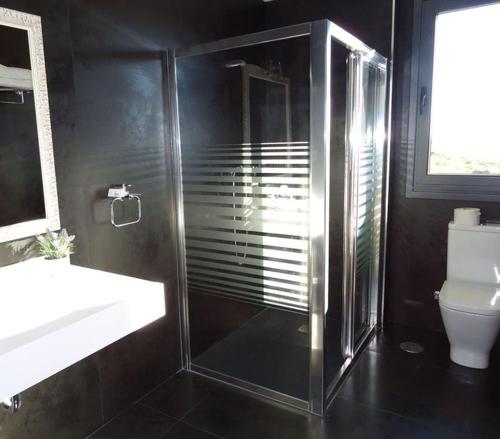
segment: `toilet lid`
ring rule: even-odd
[[[461,281],[456,281],[446,280],[443,285],[439,297],[440,304],[446,307],[459,311],[485,315],[500,316],[500,284],[497,286],[488,284],[484,284]]]

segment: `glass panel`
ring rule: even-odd
[[[356,343],[369,327],[370,321],[371,278],[374,259],[373,255],[374,233],[374,217],[375,211],[377,174],[376,163],[376,145],[375,141],[376,115],[377,69],[365,62],[361,63],[361,87],[357,92],[361,95],[359,113],[361,134],[357,148],[357,160],[358,164],[357,177],[357,200],[355,200],[357,213],[356,238],[356,253],[354,300],[354,342]]]
[[[500,118],[500,83],[497,78],[500,67],[500,58],[496,55],[500,38],[500,3],[438,14],[436,19],[435,30],[430,143],[428,174],[475,175],[500,175],[500,141],[497,135],[497,125]],[[474,54],[474,59],[479,62],[467,62],[466,54]]]
[[[344,316],[343,309],[343,273],[345,268],[344,251],[344,225],[345,187],[346,131],[346,124],[348,67],[347,60],[350,52],[342,45],[332,40],[331,57],[331,128],[330,151],[330,208],[329,217],[330,221],[329,246],[329,286],[325,325],[325,380],[327,384],[331,383],[345,361],[341,343],[342,325]]]
[[[178,59],[177,66],[184,202],[191,353],[193,365],[207,369],[304,400],[308,400],[310,342],[309,337],[308,250],[309,138],[309,38],[303,37]]]
[[[351,54],[346,48],[332,41],[331,112],[330,228],[330,240],[329,244],[330,258],[328,304],[326,311],[325,346],[325,379],[328,386],[333,382],[347,359],[352,355],[361,340],[376,320],[379,277],[380,234],[383,168],[383,154],[385,139],[385,73],[360,57],[353,58],[353,63],[346,63]],[[346,247],[353,256],[352,263],[345,253]],[[349,116],[349,133],[345,132]],[[348,81],[352,77],[352,91]],[[349,72],[349,66],[353,67],[353,72]],[[351,115],[351,104],[355,108]],[[345,142],[348,136],[350,143]]]

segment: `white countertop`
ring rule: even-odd
[[[46,261],[42,257],[0,268],[0,401],[20,392],[165,315],[165,297],[163,284],[81,267],[58,261]]]

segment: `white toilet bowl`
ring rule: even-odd
[[[450,344],[450,357],[453,362],[467,367],[483,369],[488,367],[490,353],[500,330],[500,287],[475,283],[451,281],[445,281],[439,295],[439,302],[441,313],[446,331]]]
[[[441,313],[450,345],[450,357],[453,362],[464,366],[474,368],[483,369],[488,368],[490,352],[494,344],[500,328],[500,317],[494,316],[487,316],[457,311],[447,307],[440,305]]]

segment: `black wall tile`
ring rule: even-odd
[[[176,327],[172,327],[171,322],[175,320],[171,318],[163,318],[111,345],[95,354],[98,358],[98,363],[101,381],[103,418],[106,422],[154,387],[163,381],[180,367],[179,362],[180,357]],[[170,311],[177,311],[173,307]]]
[[[8,437],[22,437],[38,427],[50,437],[69,431],[69,421],[79,433],[94,428],[96,423],[95,408],[101,409],[93,375],[97,369],[101,376],[104,413],[106,419],[125,407],[145,391],[163,380],[179,366],[172,217],[169,169],[163,142],[165,110],[162,103],[162,69],[159,52],[167,47],[182,46],[263,29],[318,19],[330,18],[387,56],[390,49],[391,0],[350,2],[296,1],[292,8],[287,0],[277,0],[266,5],[256,0],[202,2],[191,0],[100,1],[96,0],[0,0],[0,5],[42,15],[54,142],[63,224],[78,235],[79,250],[73,261],[78,264],[167,282],[168,317],[100,352],[96,357],[74,366],[53,378],[69,385],[76,378],[81,388],[83,417],[81,421],[64,420],[62,415],[47,416],[49,406],[63,406],[69,393],[62,384],[51,395],[53,402],[47,405],[37,404],[36,399],[52,379],[26,392],[24,412],[12,417],[0,414],[0,425]],[[401,1],[397,2],[397,21],[391,191],[390,207],[388,286],[386,293],[386,320],[442,330],[438,306],[431,293],[440,287],[445,277],[447,224],[454,208],[471,204],[467,202],[407,199],[405,193],[408,99],[412,1]],[[134,189],[144,194],[144,221],[137,227],[116,231],[103,220],[99,202],[107,185],[122,180],[134,184]],[[487,217],[500,217],[499,203],[471,203],[481,207]],[[0,265],[17,261],[4,244],[0,246]]]
[[[252,31],[261,19],[262,3],[256,0],[238,1],[222,0],[206,3],[190,0],[99,1],[95,0],[0,0],[0,6],[40,15],[42,20],[52,126],[62,225],[77,236],[78,249],[71,261],[76,264],[158,281],[166,282],[167,316],[23,393],[24,407],[15,415],[0,414],[0,435],[1,439],[46,438],[78,438],[88,434],[180,368],[176,278],[175,243],[172,222],[174,215],[168,158],[170,152],[164,140],[169,128],[163,102],[164,86],[161,50]],[[108,207],[102,200],[110,183],[128,182],[134,185],[133,190],[143,194],[143,220],[139,225],[117,230],[109,224]],[[0,245],[0,266],[15,262],[32,255],[21,251],[12,255],[12,246]],[[15,244],[15,249],[25,244],[24,240]]]
[[[418,199],[406,198],[406,185],[407,147],[412,136],[408,132],[409,96],[413,1],[398,0],[396,11],[396,41],[394,65],[395,69],[394,76],[393,136],[390,190],[389,231],[387,286],[385,297],[385,317],[387,321],[442,331],[443,327],[438,304],[433,297],[433,292],[440,289],[446,277],[447,237],[447,226],[456,207],[473,206],[480,207],[485,218],[500,218],[500,204],[469,201]]]
[[[295,0],[292,5],[289,0],[276,0],[266,4],[266,24],[268,28],[272,28],[322,19],[329,19],[338,25],[342,27],[385,56],[390,56],[392,17],[392,0],[356,0],[355,2],[347,0],[337,1],[311,0]]]
[[[83,438],[100,426],[103,421],[99,402],[100,398],[99,378],[97,358],[92,356],[74,365],[23,392],[21,410],[15,414],[9,414],[0,409],[0,438],[5,439],[50,439]]]

